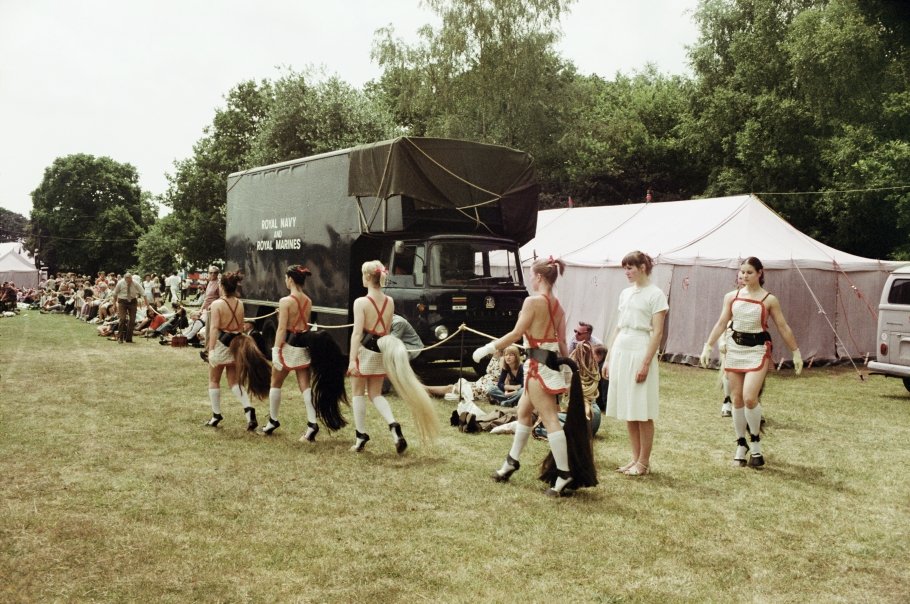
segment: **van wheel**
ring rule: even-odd
[[[906,389],[910,392],[910,378],[903,378],[903,383]]]

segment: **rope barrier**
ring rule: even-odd
[[[491,341],[498,338],[469,327],[462,323],[455,332],[442,340],[431,345],[422,348],[406,349],[407,352],[423,352],[437,347],[453,339],[460,333],[467,331],[489,338]],[[353,323],[338,325],[323,325],[316,323],[308,323],[309,326],[318,330],[327,329],[343,329],[353,327]],[[277,314],[277,310],[272,313],[255,318],[244,320],[250,322]],[[516,344],[520,348],[526,348],[524,345]]]

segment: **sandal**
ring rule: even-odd
[[[631,469],[636,463],[635,461],[630,461],[630,462],[623,466],[618,467],[615,471],[618,473],[624,473]]]
[[[639,462],[635,462],[632,467],[624,472],[623,473],[628,476],[643,476],[649,474],[649,466]]]

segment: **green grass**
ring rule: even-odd
[[[850,368],[813,368],[797,378],[789,372],[771,375],[764,399],[766,470],[729,468],[734,443],[730,420],[720,418],[716,371],[661,364],[661,410],[650,476],[634,479],[611,472],[628,457],[625,425],[606,419],[594,445],[601,485],[560,501],[547,498],[534,470],[546,451],[546,443],[532,440],[522,459],[524,466],[507,485],[494,484],[488,477],[509,450],[510,436],[461,434],[447,423],[454,404],[438,400],[443,436],[432,449],[417,442],[400,458],[374,409],[368,411],[372,439],[363,455],[349,453],[354,429],[320,434],[316,447],[296,442],[306,425],[302,402],[290,380],[286,383],[280,428],[271,439],[249,434],[238,402],[224,389],[222,429],[201,428],[209,414],[206,369],[194,349],[171,349],[149,340],[122,346],[95,336],[92,328],[69,317],[31,313],[0,321],[0,578],[0,601],[413,602],[638,602],[805,602],[908,601],[910,507],[908,424],[910,397],[899,381],[873,377],[861,382]],[[416,436],[402,401],[390,397],[406,435]],[[451,371],[432,376],[438,384],[454,379]],[[259,403],[260,418],[267,414],[267,403]]]

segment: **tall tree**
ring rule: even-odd
[[[707,195],[766,191],[765,200],[803,230],[832,245],[859,254],[876,257],[898,256],[910,250],[910,189],[887,189],[909,183],[907,148],[910,141],[910,73],[907,40],[906,10],[884,0],[859,3],[852,0],[702,0],[696,15],[702,34],[691,55],[699,88],[692,107],[693,118],[684,128],[689,142],[713,168],[708,178]],[[879,191],[844,193],[854,189]]]
[[[169,187],[163,198],[163,203],[173,209],[175,237],[177,241],[176,251],[188,264],[203,265],[224,256],[226,183],[228,174],[248,167],[246,156],[250,150],[252,143],[272,105],[272,88],[270,83],[245,81],[232,88],[226,96],[226,106],[216,110],[212,125],[205,130],[204,135],[195,145],[193,157],[175,162],[175,173],[168,175]]]
[[[32,194],[33,207],[31,226],[30,247],[36,250],[36,256],[53,271],[65,269],[91,273],[101,269],[120,271],[132,266],[135,261],[134,251],[137,239],[144,232],[153,213],[147,197],[143,197],[138,181],[138,174],[132,165],[119,163],[108,157],[96,157],[85,154],[76,154],[56,159],[46,170],[42,182]]]
[[[138,259],[137,270],[142,273],[155,273],[161,275],[170,274],[170,272],[182,268],[182,257],[174,251],[178,249],[178,223],[174,214],[169,214],[156,222],[140,237],[136,247]]]
[[[706,181],[706,169],[698,164],[699,158],[690,153],[679,127],[685,120],[692,97],[692,83],[684,78],[663,76],[651,66],[633,76],[617,75],[612,82],[596,76],[577,78],[569,95],[571,116],[557,147],[566,173],[562,188],[585,206],[644,201],[647,190],[652,190],[655,201],[690,198],[703,192]]]
[[[4,208],[0,208],[0,242],[15,241],[26,238],[29,222],[26,217],[11,211]]]
[[[289,72],[274,83],[274,102],[252,144],[247,160],[250,165],[263,165],[335,150],[392,137],[399,133],[391,114],[369,94],[359,91],[336,77],[317,79],[310,73]]]
[[[559,36],[558,21],[574,0],[426,0],[425,4],[442,18],[439,30],[427,25],[419,29],[419,42],[411,47],[396,37],[393,28],[378,29],[372,55],[385,70],[377,85],[389,102],[396,117],[416,135],[464,138],[520,148],[534,154],[543,173],[548,174],[558,165],[554,144],[561,134],[563,104],[575,70],[554,51]]]

